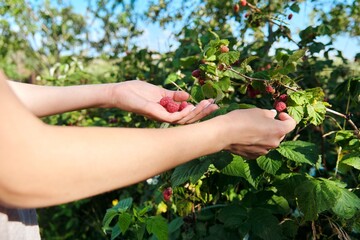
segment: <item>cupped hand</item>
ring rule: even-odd
[[[228,126],[227,139],[228,143],[225,149],[230,151],[235,154],[251,159],[254,159],[269,152],[269,150],[273,149],[279,146],[280,142],[284,139],[285,135],[294,129],[296,125],[295,120],[285,113],[280,113],[277,120],[275,119],[276,113],[275,111],[253,108],[255,109],[237,110],[229,113],[223,116],[227,119],[227,123],[223,126]]]
[[[202,101],[195,106],[191,104],[179,112],[171,113],[167,112],[167,110],[159,104],[160,98],[167,96],[173,98],[174,101],[178,102],[187,101],[191,95],[183,91],[171,91],[140,80],[133,80],[111,85],[110,97],[111,107],[116,107],[127,111],[136,113],[158,121],[180,124],[186,124],[195,122],[210,114],[210,113],[219,108],[211,99]]]

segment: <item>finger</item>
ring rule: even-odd
[[[267,116],[271,118],[275,118],[277,114],[277,111],[274,109],[270,109],[272,110],[265,110],[266,117]]]
[[[186,116],[178,122],[181,124],[184,124],[188,122],[189,121],[194,118],[202,111],[208,106],[211,104],[212,104],[212,99],[211,101],[207,100],[202,100],[196,107],[189,112],[187,116]]]
[[[174,101],[180,102],[183,101],[187,101],[189,99],[190,95],[190,94],[184,91],[173,91],[173,97]]]
[[[186,124],[188,124],[196,122],[203,118],[207,116],[219,108],[218,105],[214,104],[210,104],[210,105],[204,108],[203,111],[202,111],[193,118],[187,121]]]
[[[290,116],[286,113],[283,112],[278,115],[280,121],[281,119],[281,122],[284,132],[287,133],[293,130],[296,126],[296,121]]]

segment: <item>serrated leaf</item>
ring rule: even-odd
[[[336,203],[334,207],[331,209],[335,212],[334,213],[343,218],[348,219],[352,218],[357,212],[360,208],[360,200],[358,196],[346,189],[340,189],[339,191],[340,193],[337,199],[336,198]]]
[[[194,85],[191,90],[191,94],[192,98],[193,98],[198,102],[199,102],[204,99],[205,99],[204,95],[202,91],[201,86],[195,85]]]
[[[360,156],[358,152],[353,152],[355,153],[351,153],[344,156],[341,162],[343,164],[345,164],[353,167],[359,170],[360,170]]]
[[[312,124],[316,126],[320,125],[324,120],[325,119],[326,109],[325,105],[320,102],[316,102],[316,103],[312,105],[308,104],[306,107],[308,117],[308,121]]]
[[[225,175],[242,177],[246,180],[256,189],[259,182],[258,178],[260,174],[258,169],[255,168],[255,164],[257,168],[257,164],[253,161],[249,161],[251,162],[246,161],[241,157],[236,155],[235,157],[234,155],[233,161],[229,164],[223,169],[220,171]]]
[[[180,166],[176,167],[171,177],[172,186],[175,187],[180,185],[190,180],[195,183],[207,170],[211,162],[212,161],[208,160],[201,161],[198,159],[191,161]]]
[[[335,205],[337,197],[339,196],[339,192],[334,184],[329,183],[329,181],[323,180],[313,179],[309,179],[299,185],[295,190],[295,194],[298,199],[299,208],[304,215],[304,220],[309,221],[316,220],[319,213],[323,211],[331,209]]]
[[[277,174],[276,173],[280,168],[282,164],[282,162],[278,153],[274,151],[271,151],[269,154],[262,156],[256,159],[257,163],[261,169],[265,170],[264,171],[273,175]]]
[[[157,238],[159,240],[167,240],[168,238],[168,227],[166,219],[160,216],[152,216],[146,220],[146,228],[149,234],[154,234]]]
[[[123,235],[124,235],[127,230],[129,227],[131,223],[131,220],[132,216],[128,213],[123,213],[119,215],[119,218],[118,223],[121,231]]]
[[[219,54],[218,58],[221,63],[225,63],[226,65],[230,65],[237,61],[239,59],[240,55],[240,53],[236,51],[230,51],[226,53],[223,53]]]
[[[205,98],[216,98],[217,94],[217,91],[216,90],[211,83],[208,82],[206,83],[201,87],[202,89],[203,95],[204,93]]]
[[[292,201],[295,199],[295,195],[294,191],[296,187],[300,185],[300,183],[301,183],[307,180],[304,176],[299,174],[300,173],[289,173],[287,174],[277,175],[276,181],[274,183],[274,187],[275,185],[280,194],[290,201]]]
[[[216,76],[217,74],[217,67],[213,65],[207,64],[202,64],[199,66],[199,70],[200,69],[204,72],[208,74],[211,74]]]
[[[188,56],[190,57],[185,57],[180,59],[181,65],[182,67],[187,68],[194,66],[199,60],[198,57],[194,56]]]
[[[297,163],[305,163],[310,165],[314,165],[318,159],[318,154],[316,149],[316,145],[312,143],[301,141],[286,141],[288,142],[284,142],[276,149],[280,154],[288,159]]]
[[[222,91],[228,91],[230,86],[231,86],[231,81],[229,77],[222,77],[217,84]]]
[[[302,106],[288,106],[287,109],[289,115],[295,120],[297,124],[301,122],[304,117],[305,112],[304,111],[304,107]]]
[[[303,91],[296,91],[298,92],[294,92],[288,95],[288,105],[291,106],[296,106],[300,105],[301,106],[308,102],[307,97],[306,99],[305,92]]]

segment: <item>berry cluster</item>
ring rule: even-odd
[[[172,113],[177,112],[182,110],[189,105],[188,104],[186,101],[184,101],[180,103],[176,102],[170,97],[166,96],[161,99],[159,103],[160,103],[160,105],[164,107],[169,113]]]
[[[278,112],[282,112],[286,110],[287,107],[286,102],[288,97],[287,94],[282,94],[275,100],[274,107]]]
[[[287,108],[286,102],[288,97],[287,94],[282,94],[276,93],[276,89],[272,86],[270,85],[266,85],[265,87],[265,91],[273,96],[273,99],[275,99],[274,106],[274,107],[277,111],[278,112],[282,112],[286,110]],[[248,85],[247,90],[247,94],[250,98],[254,98],[258,95],[261,94],[261,91],[257,89],[255,89],[250,85]]]

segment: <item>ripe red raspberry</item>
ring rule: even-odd
[[[166,106],[167,106],[169,102],[173,102],[173,99],[171,97],[167,96],[163,97],[160,101],[160,105],[166,108]]]
[[[293,14],[291,12],[288,16],[288,20],[291,20],[293,16]]]
[[[195,69],[197,70],[192,71],[192,76],[196,78],[199,78],[201,74],[201,73],[200,69]]]
[[[288,98],[288,95],[287,94],[283,94],[279,96],[279,100],[283,102],[286,102]]]
[[[225,53],[229,52],[229,48],[227,46],[223,45],[220,46],[220,51],[221,53]]]
[[[276,101],[274,105],[275,108],[278,112],[282,112],[286,110],[287,106],[285,105],[287,104],[281,101]]]
[[[172,195],[172,189],[173,188],[170,187],[166,188],[163,192],[163,197],[165,201],[169,201]]]
[[[240,7],[239,4],[235,4],[233,7],[233,9],[235,13],[239,12]]]
[[[188,103],[185,101],[181,102],[181,103],[179,107],[179,110],[177,111],[181,111],[188,106]]]
[[[267,85],[265,88],[266,92],[272,94],[276,93],[275,92],[275,90],[271,85]]]
[[[247,90],[247,95],[251,98],[256,98],[257,95],[260,94],[260,91],[256,89],[255,89],[250,85],[248,85]]]
[[[166,106],[166,110],[170,113],[173,113],[178,111],[180,106],[180,104],[173,101],[169,102],[168,103]]]
[[[240,2],[241,6],[246,6],[247,5],[247,1],[245,0],[241,0]]]

